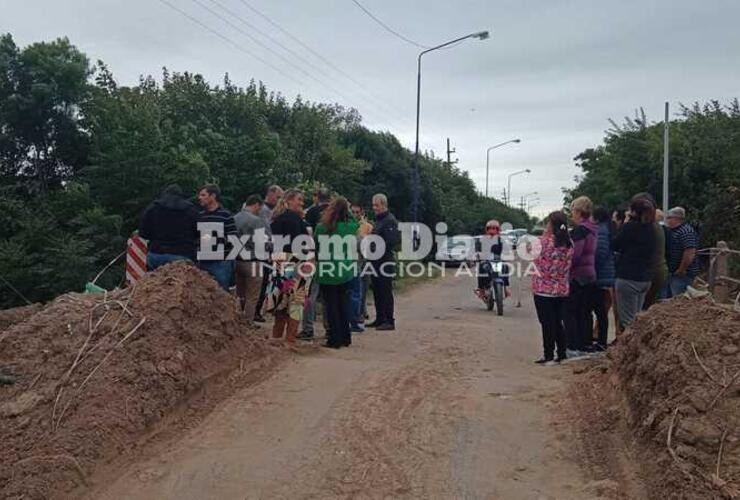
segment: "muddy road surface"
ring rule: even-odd
[[[415,498],[574,499],[595,497],[568,444],[573,437],[566,422],[558,417],[556,408],[571,370],[569,366],[539,367],[532,363],[541,354],[539,329],[529,291],[523,291],[521,309],[508,300],[503,318],[487,311],[472,293],[472,278],[447,276],[412,289],[397,299],[397,331],[358,334],[350,348],[337,351],[322,349],[295,355],[266,380],[234,394],[199,424],[154,453],[145,454],[88,493],[91,498],[225,499],[254,498]]]

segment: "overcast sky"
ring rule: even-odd
[[[562,204],[561,188],[571,186],[577,173],[572,157],[601,141],[609,117],[619,120],[642,106],[653,121],[661,120],[664,100],[676,105],[715,98],[724,101],[740,95],[740,67],[738,63],[740,0],[407,0],[359,0],[367,9],[400,33],[424,45],[435,45],[472,32],[490,29],[492,37],[485,41],[469,40],[454,47],[424,55],[422,87],[422,148],[444,155],[446,137],[450,138],[461,168],[468,171],[482,192],[485,187],[485,148],[516,137],[523,141],[495,150],[490,191],[500,198],[508,174],[528,167],[533,173],[513,178],[512,199],[537,190],[541,203],[533,212],[539,216]],[[349,0],[165,0],[207,27],[200,25],[158,0],[55,0],[0,0],[0,32],[11,32],[19,45],[66,36],[93,60],[104,59],[121,84],[135,83],[141,74],[159,75],[164,65],[173,71],[198,71],[217,84],[226,71],[238,85],[255,78],[290,97],[299,93],[312,100],[337,102],[358,108],[369,128],[389,130],[413,149],[416,81],[416,57],[420,49],[385,31]]]

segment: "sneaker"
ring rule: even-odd
[[[535,364],[537,364],[544,365],[552,361],[552,359],[545,358],[541,358],[537,360],[536,359]]]
[[[395,325],[388,323],[387,323],[379,325],[376,329],[376,330],[381,331],[395,331]]]
[[[356,325],[351,325],[351,332],[356,333],[362,333],[366,330],[363,327],[358,324],[354,324]]]
[[[376,328],[382,324],[376,320],[370,323],[366,323],[365,327]]]
[[[564,363],[568,361],[568,358],[566,357],[556,357],[554,361],[557,364]]]
[[[255,314],[254,318],[254,322],[261,323],[267,322],[266,321],[266,320],[263,316],[259,314]]]

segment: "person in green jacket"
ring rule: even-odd
[[[323,213],[315,232],[316,246],[316,271],[314,278],[319,285],[328,322],[327,341],[323,346],[336,349],[351,345],[349,296],[347,292],[348,283],[358,274],[358,266],[356,236],[360,225],[350,215],[348,200],[342,197],[336,197]]]

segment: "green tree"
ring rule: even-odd
[[[3,35],[0,39],[0,171],[3,183],[14,182],[30,192],[45,193],[73,175],[84,162],[87,154],[86,138],[79,126],[80,106],[88,95],[87,79],[90,73],[88,59],[64,38],[50,43],[37,43],[20,50],[9,35]]]

